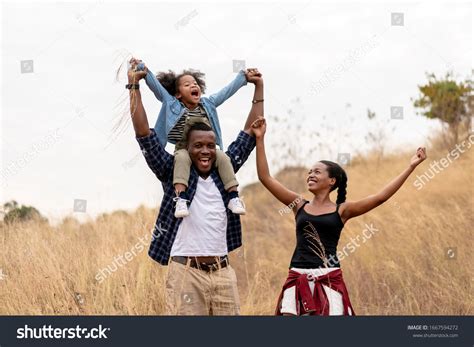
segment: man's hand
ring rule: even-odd
[[[257,68],[250,68],[246,70],[245,75],[247,82],[251,83],[256,84],[263,81],[262,75],[258,70]]]
[[[259,140],[263,139],[266,132],[266,121],[264,117],[258,117],[258,119],[253,122],[251,126],[251,131],[257,140]]]
[[[426,159],[427,155],[426,154],[426,148],[424,147],[419,147],[417,150],[416,154],[411,158],[410,162],[410,166],[413,168],[414,168]]]
[[[136,68],[138,64],[142,62],[143,61],[135,58],[132,58],[129,63],[130,63],[130,67],[127,73],[128,77],[128,80],[130,84],[136,84],[140,81],[139,80],[145,77],[148,71],[148,69],[145,65],[144,71],[136,71]]]

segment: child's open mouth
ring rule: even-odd
[[[194,97],[199,97],[199,91],[197,90],[195,90],[191,92],[191,95]]]

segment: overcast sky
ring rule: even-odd
[[[206,73],[208,93],[219,90],[234,78],[234,60],[244,60],[247,67],[258,67],[265,76],[265,112],[269,120],[268,137],[272,144],[282,144],[268,149],[274,170],[290,139],[309,147],[317,141],[325,144],[310,160],[326,159],[336,160],[338,153],[354,153],[368,149],[364,136],[375,126],[367,121],[367,109],[374,111],[388,138],[384,143],[388,150],[415,149],[440,125],[416,115],[411,99],[418,95],[417,86],[425,82],[427,71],[442,75],[451,69],[459,79],[466,77],[472,67],[472,2],[322,2],[260,3],[234,2],[146,3],[93,1],[77,3],[53,3],[3,2],[2,7],[2,72],[0,203],[13,199],[20,203],[34,206],[53,221],[70,214],[82,219],[118,209],[132,209],[142,204],[156,208],[162,195],[161,185],[147,167],[137,144],[128,118],[122,132],[113,132],[113,126],[128,103],[124,71],[119,82],[115,82],[115,71],[129,53],[143,60],[153,72],[170,69],[196,68]],[[253,85],[245,87],[218,109],[225,147],[231,142],[243,125],[250,108]],[[142,93],[150,124],[154,125],[161,105],[142,82]],[[237,176],[242,185],[256,180],[254,154]],[[73,212],[74,199],[86,200],[75,205],[83,212]],[[294,130],[299,123],[302,127],[300,140]],[[309,139],[308,133],[318,134],[317,140]]]

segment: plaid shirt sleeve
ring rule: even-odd
[[[140,148],[144,156],[149,167],[155,174],[158,179],[162,182],[164,182],[168,180],[172,174],[173,163],[174,157],[166,151],[163,147],[159,142],[158,137],[154,129],[150,129],[150,133],[148,136],[137,138]]]
[[[174,157],[166,151],[159,143],[158,138],[153,129],[148,137],[137,138],[148,165],[162,183],[164,191],[159,213],[156,221],[152,239],[148,253],[151,258],[163,265],[167,265],[170,257],[170,252],[182,219],[176,219],[173,212],[174,208],[173,198],[175,194],[172,182],[172,177],[174,161]],[[239,169],[247,159],[255,146],[255,139],[241,130],[236,140],[228,147],[227,154],[231,159],[235,172]],[[241,246],[242,242],[240,216],[233,213],[227,209],[227,244],[229,252]],[[195,169],[191,169],[188,192],[192,202],[197,186],[198,175]],[[228,193],[225,191],[224,186],[216,170],[210,173],[223,197],[226,206],[229,200]]]
[[[252,151],[255,147],[256,143],[255,138],[242,130],[238,135],[236,140],[230,144],[226,153],[230,158],[235,172],[237,172],[240,168],[245,162],[248,158]]]

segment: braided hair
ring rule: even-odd
[[[187,75],[191,76],[195,79],[201,90],[201,93],[204,94],[205,93],[206,85],[204,78],[205,74],[197,70],[189,69],[187,70],[183,70],[180,74],[176,74],[173,70],[168,70],[168,72],[159,72],[156,76],[157,79],[168,92],[170,95],[174,96],[178,93],[179,82],[180,78]]]
[[[337,193],[337,197],[336,204],[340,204],[346,201],[347,175],[343,168],[338,164],[331,161],[321,160],[320,162],[326,165],[328,173],[330,178],[335,178],[336,180],[335,184],[331,187],[330,191],[338,189]]]

